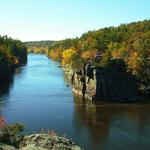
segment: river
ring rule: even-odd
[[[69,85],[69,88],[62,69],[58,67],[59,63],[47,58],[45,55],[41,55],[29,54],[27,65],[21,67],[16,70],[13,80],[7,85],[1,87],[0,106],[0,114],[6,118],[8,123],[12,123],[19,122],[25,125],[25,134],[41,131],[42,128],[55,130],[58,133],[72,139],[77,144],[86,150],[150,150],[150,104],[124,104],[92,103],[73,96],[71,87]]]

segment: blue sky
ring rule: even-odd
[[[46,40],[57,40],[79,36],[86,32],[90,30],[95,30],[104,27],[113,26],[117,26],[123,23],[128,23],[133,21],[137,21],[146,19],[150,19],[150,0],[0,0],[0,35],[5,35],[6,34],[14,38],[17,38],[23,41]]]

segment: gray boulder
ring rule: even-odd
[[[24,137],[23,141],[20,146],[20,150],[81,150],[81,148],[76,145],[70,140],[63,137],[53,136],[46,134],[32,134],[34,135],[26,136]]]
[[[5,144],[1,143],[0,144],[0,150],[18,150],[16,148],[10,145]]]

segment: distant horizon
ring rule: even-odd
[[[83,34],[89,31],[99,30],[99,29],[112,26],[116,27],[122,24],[127,24],[133,22],[141,21],[150,19],[150,10],[149,8],[150,4],[150,0],[128,0],[124,1],[116,0],[64,0],[43,0],[41,3],[41,0],[12,0],[14,1],[6,0],[4,1],[0,0],[1,7],[0,12],[1,16],[0,17],[1,22],[0,27],[0,35],[8,35],[14,39],[18,39],[24,42],[33,41],[57,41],[66,39],[79,37]]]

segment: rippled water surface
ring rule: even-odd
[[[13,79],[11,79],[9,84],[0,85],[1,90],[0,103],[0,113],[6,118],[9,123],[20,122],[25,124],[25,133],[30,133],[38,131],[42,128],[54,130],[60,134],[72,139],[77,144],[86,150],[150,150],[150,104],[135,104],[131,105],[127,104],[123,105],[113,104],[97,104],[85,101],[79,98],[73,97],[71,87],[68,87],[62,69],[58,67],[59,63],[51,60],[43,55],[38,55],[30,54],[28,57],[28,62],[26,66],[23,66],[17,69]]]

